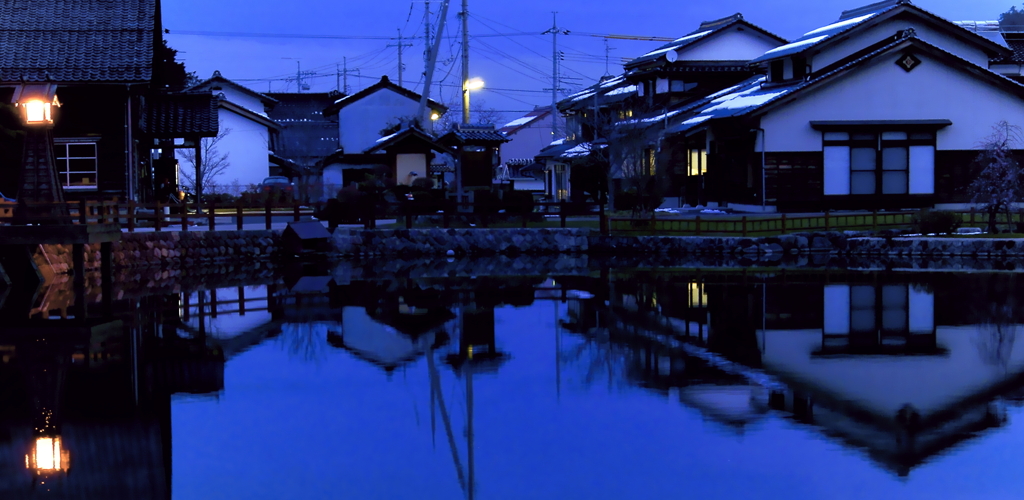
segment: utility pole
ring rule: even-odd
[[[553,65],[552,82],[552,101],[551,105],[552,129],[552,140],[556,140],[558,136],[557,123],[558,111],[557,107],[559,84],[559,55],[557,47],[557,36],[560,32],[567,35],[570,31],[558,29],[557,20],[557,10],[553,14],[553,27],[541,34],[552,34],[552,61]]]
[[[398,31],[397,44],[393,45],[390,44],[386,47],[393,47],[397,46],[398,52],[398,83],[399,87],[404,87],[403,80],[403,73],[404,69],[403,58],[403,52],[405,47],[412,47],[412,44],[403,44],[403,39],[400,28]]]
[[[611,51],[616,49],[611,48],[609,42],[609,38],[604,38],[605,50],[605,67],[606,65],[605,75],[610,75],[610,55]]]
[[[462,0],[462,10],[461,14],[462,20],[462,100],[463,104],[462,123],[468,125],[470,120],[469,97],[469,46],[468,23],[468,0]]]
[[[425,130],[432,131],[432,125],[431,116],[427,106],[438,54],[441,43],[447,16],[450,0],[443,0],[438,29],[433,44],[430,48],[424,87],[421,97],[418,116],[421,118],[421,124]]]
[[[431,30],[430,5],[430,0],[425,0],[424,29],[424,59],[425,67],[429,64],[430,60]]]

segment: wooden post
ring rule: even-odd
[[[449,218],[449,211],[450,203],[446,200],[442,202],[442,225],[445,229],[449,228],[450,223]]]
[[[745,237],[748,235],[747,224],[747,216],[743,216],[742,219],[742,236]]]
[[[73,281],[73,288],[75,295],[75,311],[76,320],[80,321],[86,318],[88,314],[88,310],[86,297],[85,268],[85,245],[81,243],[74,243],[72,246],[72,262],[74,274]]]
[[[701,219],[699,215],[697,215],[695,219],[695,232],[698,237],[701,233]]]
[[[154,215],[154,221],[155,231],[159,232],[162,228],[163,216],[163,205],[159,200],[156,204]]]
[[[293,213],[293,221],[298,223],[301,219],[301,212],[300,205],[297,200],[295,202],[294,200]]]
[[[413,220],[412,209],[406,203],[403,207],[403,211],[405,218],[405,228],[410,231],[413,227]]]
[[[825,231],[829,231],[830,229],[830,215],[829,211],[825,211],[824,216],[824,227]]]
[[[272,215],[271,202],[269,197],[265,204],[265,229],[270,231],[272,224]]]
[[[781,226],[780,230],[781,234],[785,234],[786,232],[786,225],[787,227],[786,220],[786,214],[784,213],[782,214],[781,215]]]
[[[600,230],[602,235],[608,235],[610,231],[609,224],[605,210],[604,204],[599,204],[599,222]]]
[[[560,225],[561,229],[566,227],[566,201],[563,199],[559,201],[559,207]]]
[[[104,314],[112,314],[113,288],[113,261],[112,242],[100,242],[101,256],[101,286],[103,310]]]
[[[975,221],[975,208],[973,205],[970,210],[969,221],[972,225]]]
[[[86,200],[82,199],[79,203],[79,222],[83,225],[88,224],[88,209]]]
[[[215,222],[216,202],[211,201],[207,209],[208,211],[208,231],[215,231]]]
[[[130,233],[134,232],[136,222],[135,218],[136,208],[134,200],[129,200],[128,204],[127,213],[127,222],[128,230]]]
[[[877,214],[878,216],[877,209],[872,212],[872,231],[877,231]]]
[[[236,205],[236,231],[242,231],[243,227],[243,223],[244,213],[243,208],[242,201],[243,200],[239,199]]]
[[[187,203],[183,205],[181,213],[181,231],[188,231],[188,216]],[[198,209],[199,205],[197,205],[197,216],[198,214]]]

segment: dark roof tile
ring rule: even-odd
[[[179,138],[191,135],[197,135],[205,137],[213,137],[217,135],[219,126],[218,122],[217,97],[208,93],[174,93],[153,96],[147,99],[145,112],[142,117],[141,127],[147,133],[160,138]]]
[[[0,47],[0,82],[53,81],[59,83],[86,82],[143,82],[151,79],[154,54],[154,36],[156,17],[156,0],[0,0]]]

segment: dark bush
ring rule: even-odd
[[[518,215],[533,213],[534,205],[533,193],[526,191],[510,191],[503,194],[502,204],[507,213]]]
[[[913,222],[919,232],[923,234],[940,234],[944,233],[949,234],[956,232],[963,222],[962,217],[958,214],[954,212],[922,210],[913,217]]]
[[[617,211],[632,211],[637,206],[639,199],[635,190],[630,190],[626,191],[621,191],[615,194],[614,201],[614,209]]]

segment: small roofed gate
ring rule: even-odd
[[[509,140],[504,134],[496,130],[493,125],[456,125],[452,130],[439,139],[438,143],[454,151],[457,160],[456,181],[460,198],[464,195],[464,191],[489,190],[493,183],[495,169],[500,163],[499,146]]]

